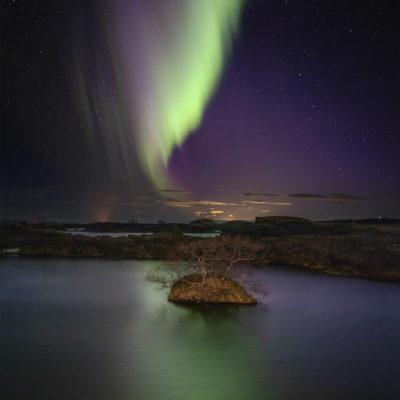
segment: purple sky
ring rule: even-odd
[[[116,90],[117,73],[110,73],[113,59],[106,46],[104,31],[112,28],[109,11],[118,6],[118,1],[84,3],[71,0],[62,6],[5,4],[1,9],[6,18],[6,39],[2,51],[7,79],[1,92],[2,116],[1,218],[48,218],[70,220],[116,219],[194,219],[201,216],[219,219],[252,219],[256,215],[294,215],[320,219],[334,218],[399,217],[400,147],[399,135],[398,24],[397,1],[351,2],[252,0],[244,7],[239,34],[215,95],[207,108],[202,124],[172,156],[168,169],[180,186],[167,189],[163,197],[154,191],[139,167],[133,146],[123,127],[115,134],[115,115],[104,111],[113,108],[123,115],[126,104]],[[75,86],[77,67],[86,84],[84,89],[91,94],[92,113],[98,107],[105,113],[90,137],[80,114],[84,107],[82,87],[78,95]],[[106,82],[107,91],[99,91],[100,82]]]

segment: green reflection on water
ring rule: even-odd
[[[256,368],[260,368],[261,358],[259,343],[251,334],[247,333],[239,319],[244,307],[230,306],[186,307],[167,303],[165,291],[158,290],[152,285],[147,283],[136,288],[140,293],[143,302],[150,307],[147,312],[143,306],[143,313],[135,323],[134,331],[136,344],[133,354],[135,369],[132,390],[135,394],[135,399],[185,399],[190,400],[243,399],[268,399],[267,395],[262,392],[260,378],[264,373],[255,372]]]

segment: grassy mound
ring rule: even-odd
[[[230,279],[222,279],[218,277],[209,277],[203,282],[200,274],[190,274],[175,282],[171,288],[168,298],[169,301],[175,302],[200,304],[204,303],[247,304],[256,304],[257,302],[240,284]]]

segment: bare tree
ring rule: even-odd
[[[221,236],[223,237],[195,240],[190,242],[179,244],[176,250],[182,261],[164,263],[152,271],[148,276],[148,280],[159,283],[163,287],[170,287],[179,282],[183,282],[201,291],[214,290],[215,288],[211,288],[209,282],[232,280],[242,284],[253,289],[257,289],[256,286],[249,277],[251,270],[248,266],[256,258],[257,252],[261,249],[261,245],[253,242],[249,239],[238,236]]]

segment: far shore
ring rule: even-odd
[[[400,220],[384,220],[336,221],[316,222],[300,218],[282,217],[259,218],[256,222],[234,221],[218,224],[210,220],[199,220],[189,224],[139,224],[103,223],[81,225],[77,224],[59,225],[33,224],[0,224],[0,257],[30,257],[41,256],[82,258],[86,257],[136,259],[179,260],[176,248],[180,243],[196,240],[212,240],[212,238],[195,237],[210,234],[248,237],[263,245],[254,263],[258,265],[266,264],[296,266],[319,271],[332,275],[355,276],[384,281],[400,281]],[[79,233],[79,229],[99,234],[106,232],[127,232],[127,236],[86,236]],[[59,232],[68,229],[75,234]],[[144,235],[137,233],[154,233]],[[133,236],[130,232],[137,232]]]

